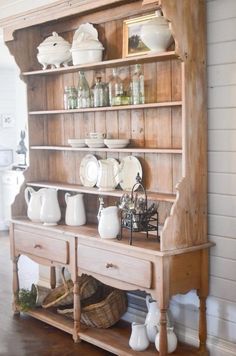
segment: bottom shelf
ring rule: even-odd
[[[87,342],[97,346],[116,355],[129,356],[140,354],[146,356],[152,356],[157,355],[157,351],[152,343],[147,350],[143,352],[136,352],[131,349],[128,344],[131,331],[131,326],[128,322],[121,321],[112,327],[107,329],[103,329],[89,328],[82,327],[79,333],[81,339]],[[73,334],[73,321],[62,316],[57,314],[54,310],[47,310],[39,308],[40,309],[36,309],[28,311],[27,314],[37,319],[53,326],[68,333]],[[191,346],[183,344],[179,344],[177,350],[170,355],[177,356],[191,356],[200,355],[197,349]]]

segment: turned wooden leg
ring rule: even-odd
[[[80,317],[81,313],[80,302],[79,285],[78,281],[75,281],[74,284],[74,291],[73,289],[74,295],[74,326],[73,339],[76,343],[80,342],[79,333],[78,335],[80,328]]]
[[[19,314],[18,300],[19,286],[18,269],[18,263],[19,257],[14,257],[13,260],[13,298],[12,309],[14,313],[15,314]]]
[[[55,289],[56,285],[56,270],[54,266],[50,267],[50,285],[51,289]]]
[[[199,354],[203,356],[208,356],[209,354],[209,353],[206,346],[207,334],[207,330],[206,311],[206,297],[200,296],[199,297],[200,304],[199,307]]]
[[[165,356],[168,354],[167,334],[167,309],[164,309],[160,308],[160,326],[159,331],[160,335],[159,340],[159,355],[161,356]]]

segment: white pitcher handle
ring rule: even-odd
[[[149,311],[150,305],[150,297],[148,294],[146,297],[146,303],[148,311]]]
[[[24,194],[25,200],[28,206],[30,199],[30,197],[34,191],[32,187],[27,187],[25,190]]]
[[[67,192],[66,194],[65,192],[65,201],[67,205],[68,203],[68,199],[71,195],[71,194]]]

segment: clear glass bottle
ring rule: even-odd
[[[117,69],[115,68],[113,68],[113,75],[108,85],[109,89],[109,105],[112,106],[116,105],[120,105],[120,101],[119,99],[123,94],[123,84],[119,76],[118,77]]]
[[[77,107],[80,108],[87,108],[91,107],[91,101],[90,90],[89,85],[86,79],[84,72],[80,71],[79,70],[78,88]]]
[[[64,106],[65,110],[72,109],[76,109],[77,107],[77,89],[74,87],[65,87],[64,92]]]
[[[95,85],[93,89],[94,99],[94,107],[100,107],[105,106],[104,103],[105,100],[104,99],[105,94],[104,90],[104,86],[102,82],[101,83],[101,78],[99,75],[95,80]]]
[[[139,104],[144,104],[145,102],[144,83],[144,76],[141,71],[141,66],[140,64],[136,64],[134,69],[134,73],[133,73],[131,82],[132,98],[132,104],[136,105]]]

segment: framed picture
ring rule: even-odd
[[[140,17],[124,20],[123,25],[123,58],[131,56],[140,55],[148,53],[150,50],[142,41],[140,36],[142,25],[148,21],[156,16],[155,13],[154,13]]]

